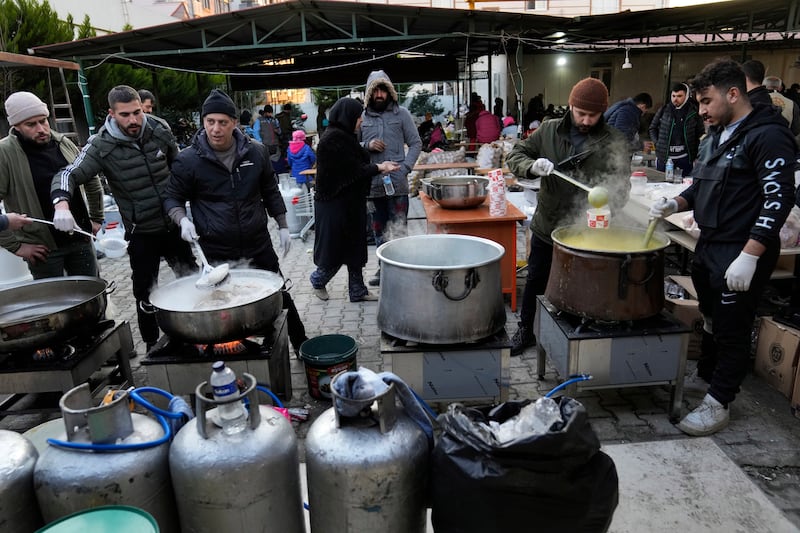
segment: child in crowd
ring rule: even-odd
[[[297,184],[301,186],[311,181],[311,176],[302,175],[301,172],[309,169],[313,167],[316,161],[316,157],[314,151],[306,142],[306,134],[301,130],[293,131],[292,139],[289,143],[287,154],[288,163],[291,167],[291,174]]]

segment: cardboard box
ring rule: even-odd
[[[798,365],[797,374],[796,372],[794,383],[792,395],[790,399],[791,408],[793,413],[795,417],[800,418],[800,379],[798,379],[798,374],[800,374],[800,365]]]
[[[698,307],[697,295],[690,276],[668,276],[668,279],[684,288],[690,299],[674,299],[667,297],[665,299],[665,309],[671,313],[676,319],[692,328],[692,332],[690,335],[687,356],[688,359],[698,359],[701,354],[701,346],[703,330],[703,319]]]
[[[771,386],[788,398],[792,398],[794,389],[798,362],[798,347],[800,347],[800,331],[778,323],[767,317],[762,317],[758,338],[755,365],[755,373],[762,378]]]

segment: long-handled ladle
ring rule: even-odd
[[[85,231],[79,228],[75,227],[68,233],[78,233],[89,237],[93,239],[97,240],[97,237],[93,234]],[[55,224],[51,221],[36,218],[26,217],[30,220],[48,225],[55,226]]]
[[[220,284],[229,277],[229,263],[224,263],[216,267],[212,267],[207,260],[199,243],[199,239],[195,239],[194,243],[196,251],[201,261],[203,266],[201,274],[195,284],[196,288],[212,288]]]
[[[608,204],[609,194],[608,190],[604,187],[600,186],[590,187],[576,180],[570,176],[554,169],[551,173],[582,189],[588,193],[588,201],[593,207],[598,208]]]

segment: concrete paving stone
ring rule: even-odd
[[[668,418],[663,414],[644,414],[639,416],[644,420],[645,420],[653,435],[658,437],[671,438],[682,437],[685,435],[675,425],[670,422]]]
[[[603,406],[612,413],[618,424],[621,428],[627,428],[633,426],[648,426],[648,422],[631,411],[629,406],[623,406],[619,405],[607,406]]]
[[[620,391],[620,396],[626,399],[632,407],[632,409],[637,415],[654,414],[663,414],[666,412],[663,404],[659,405],[653,401],[653,397],[650,391],[643,391],[644,387],[640,387],[635,389],[624,389]],[[635,390],[637,392],[630,392]]]
[[[595,395],[585,394],[580,397],[576,398],[586,409],[590,417],[595,418],[602,418],[613,417],[614,413],[602,405],[599,398]]]
[[[625,435],[617,425],[613,419],[609,418],[590,418],[590,425],[602,443],[617,442],[626,440]]]

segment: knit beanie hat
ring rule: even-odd
[[[224,92],[214,88],[203,103],[201,116],[204,117],[209,114],[214,113],[222,113],[234,118],[237,118],[236,108],[231,98]]]
[[[42,116],[49,117],[49,111],[47,105],[40,100],[37,96],[29,92],[15,92],[8,97],[5,102],[5,108],[9,124],[13,126],[33,117]]]
[[[306,138],[306,133],[300,130],[297,130],[293,132],[292,136],[292,140],[294,141],[298,141],[305,142]]]
[[[510,116],[507,116],[503,118],[503,126],[506,127],[516,124],[514,118]]]
[[[593,78],[586,78],[578,82],[572,89],[568,101],[570,107],[576,107],[591,112],[604,112],[608,107],[608,92],[606,87],[600,80]]]

